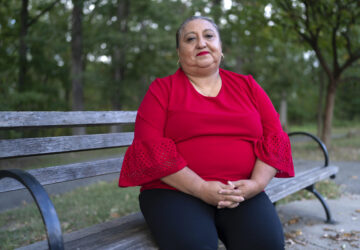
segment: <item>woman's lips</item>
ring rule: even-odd
[[[200,56],[205,55],[210,53],[207,51],[202,51],[204,52],[200,52],[195,56]]]

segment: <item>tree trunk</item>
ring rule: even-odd
[[[112,95],[112,106],[114,110],[122,110],[122,96],[123,98],[121,87],[122,83],[124,79],[126,63],[126,57],[125,59],[126,52],[126,48],[124,45],[127,41],[122,41],[124,42],[119,43],[114,46],[113,55],[114,77],[114,82],[115,86]],[[127,0],[119,0],[117,3],[117,23],[118,31],[122,36],[126,38],[126,36],[128,29],[127,20],[129,13],[129,6],[130,2]],[[121,126],[111,126],[111,132],[121,132]]]
[[[317,133],[318,137],[321,137],[322,135],[323,114],[323,107],[324,91],[325,81],[324,77],[324,73],[322,70],[319,74],[319,93],[317,109]]]
[[[18,90],[19,92],[23,92],[25,90],[26,84],[25,80],[26,76],[27,66],[27,60],[26,56],[27,52],[27,47],[26,38],[28,31],[28,0],[22,0],[22,4],[20,20],[20,30],[19,57],[19,63],[18,84]]]
[[[283,90],[282,93],[280,107],[280,120],[282,127],[285,130],[283,131],[287,131],[287,98],[287,94],[285,90]]]
[[[114,49],[113,55],[114,61],[114,85],[115,83],[114,91],[112,94],[112,105],[114,110],[121,110],[122,107],[121,102],[121,96],[122,98],[121,90],[121,86],[122,82],[124,79],[124,75],[125,71],[124,68],[125,64],[124,59],[125,55],[123,50],[116,45]]]
[[[72,81],[72,111],[79,111],[83,110],[83,59],[82,29],[82,11],[83,5],[82,0],[73,0],[72,23],[72,38],[71,42],[72,54],[71,75]],[[73,129],[73,134],[85,134],[85,128],[80,127]]]
[[[126,46],[125,48],[126,41],[119,42],[115,45],[113,54],[114,78],[115,87],[114,89],[112,101],[113,108],[116,110],[121,110],[122,107],[121,102],[122,100],[121,85],[124,78],[126,62],[125,58],[126,52]],[[126,38],[128,29],[127,20],[129,13],[129,4],[130,4],[128,0],[118,0],[117,7],[117,22],[118,32],[122,35],[123,39]]]
[[[114,82],[115,86],[114,91],[112,95],[112,104],[113,110],[121,110],[122,107],[121,102],[122,97],[121,90],[121,84],[124,78],[124,52],[120,49],[118,45],[116,45],[114,49],[113,55],[114,61]],[[121,132],[122,128],[122,127],[118,125],[115,125],[110,127],[110,132],[112,133],[116,133]]]
[[[331,143],[331,130],[333,117],[335,101],[336,92],[337,80],[339,79],[330,79],[330,80],[327,91],[326,102],[323,127],[322,134],[322,138],[321,138],[327,147],[330,147]]]

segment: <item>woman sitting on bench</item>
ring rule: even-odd
[[[219,237],[228,249],[284,249],[284,238],[281,224],[273,205],[263,190],[273,177],[294,177],[294,170],[289,139],[281,127],[278,115],[267,95],[251,76],[242,75],[219,68],[223,55],[219,31],[215,23],[209,18],[196,16],[188,19],[180,26],[176,35],[176,41],[180,67],[174,74],[164,78],[158,78],[151,85],[138,110],[135,126],[135,139],[126,152],[119,181],[119,187],[142,186],[139,198],[141,211],[160,249],[217,249]]]

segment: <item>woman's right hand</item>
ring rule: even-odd
[[[218,181],[204,181],[201,186],[199,194],[199,198],[203,200],[205,202],[212,205],[217,207],[220,208],[226,207],[231,208],[237,207],[244,199],[243,197],[238,195],[237,191],[233,185],[226,185]],[[221,191],[225,189],[234,191],[229,194],[221,194]],[[219,204],[223,204],[220,207]]]

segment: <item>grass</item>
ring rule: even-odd
[[[128,188],[124,189],[118,188],[116,182],[101,182],[89,186],[76,189],[68,193],[62,195],[50,196],[57,211],[63,232],[70,232],[95,224],[114,219],[139,210],[137,198],[139,192],[139,188]],[[38,209],[35,204],[28,204],[19,208],[0,213],[0,249],[12,249],[38,241],[46,239],[44,228]]]
[[[325,181],[318,182],[315,186],[317,190],[318,191],[325,197],[328,199],[336,199],[340,197],[341,193],[340,187],[334,181],[330,180],[323,180]],[[304,200],[315,199],[315,196],[310,192],[306,190],[301,190],[297,192],[278,201],[277,204],[285,204],[293,201],[300,200]]]
[[[137,197],[139,192],[139,188],[129,188],[123,189],[117,188],[117,182],[101,182],[87,187],[82,187],[65,194],[51,197],[57,211],[61,224],[63,232],[69,232],[77,230],[84,227],[114,219],[139,210]],[[37,241],[46,239],[44,228],[39,212],[34,204],[27,204],[19,208],[0,213],[0,249],[11,249],[32,243]],[[330,157],[331,161],[360,161],[360,141],[359,124],[351,124],[346,126],[332,129],[334,134],[348,134],[351,136],[344,136],[332,140],[332,145],[329,149]],[[322,153],[316,144],[312,142],[305,141],[292,144],[292,150],[294,158],[323,161]],[[316,184],[317,190],[327,198],[334,199],[340,196],[341,190],[332,180],[326,180]],[[32,167],[43,167],[55,161],[62,165],[74,160],[67,157],[62,157],[66,159],[43,158],[42,160],[32,159],[33,163]],[[296,200],[309,199],[315,198],[313,194],[307,191],[302,190],[279,201],[278,204],[282,204]],[[103,157],[105,152],[100,151],[96,154],[86,152],[71,156],[78,161],[89,160],[89,157]],[[291,131],[307,131],[315,134],[316,130],[312,125],[304,127],[291,127]],[[122,152],[115,149],[105,153],[113,158]]]
[[[328,149],[329,155],[331,161],[360,161],[360,123],[353,123],[351,124],[347,124],[341,127],[334,127],[332,130],[333,137],[331,145]],[[296,158],[308,160],[317,160],[319,161],[324,159],[322,153],[316,143],[312,141],[304,141],[292,143],[292,147],[293,157]],[[307,125],[302,127],[296,126],[291,127],[290,131],[304,131],[316,134],[316,127],[311,125]]]

